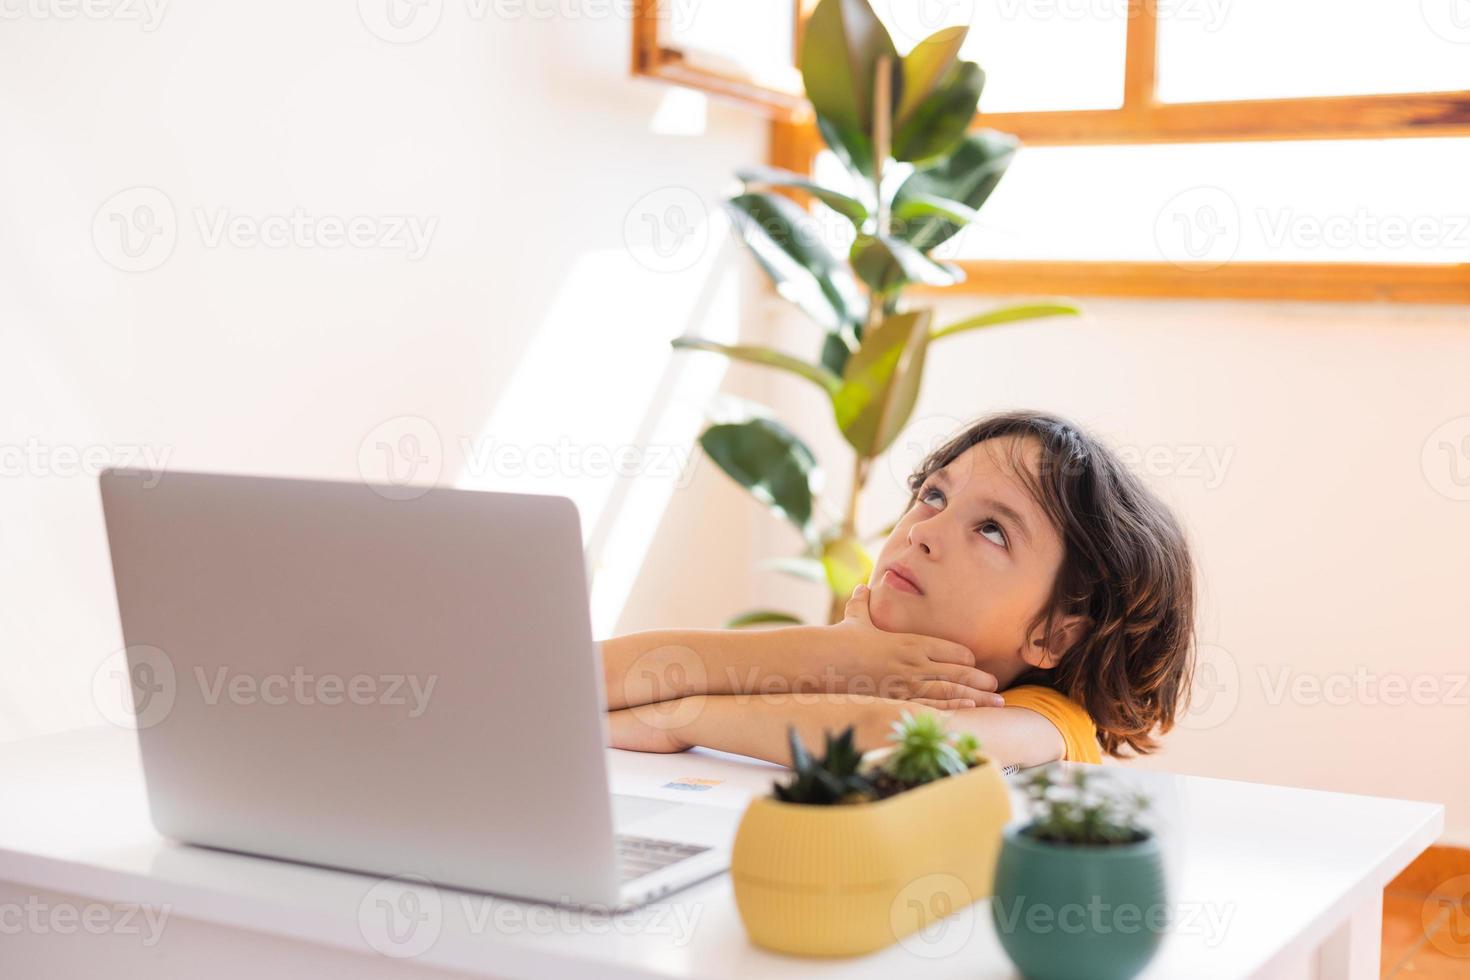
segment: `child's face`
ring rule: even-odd
[[[925,482],[913,505],[892,530],[874,564],[869,605],[874,625],[887,631],[919,633],[959,642],[975,652],[978,667],[995,675],[1002,689],[1029,666],[1049,666],[1044,649],[1033,645],[1025,629],[1046,604],[1064,555],[1064,545],[1056,529],[1016,475],[1014,459],[1035,475],[1041,447],[1032,439],[1005,436],[972,446]],[[908,566],[922,594],[898,582],[888,569],[895,562]]]

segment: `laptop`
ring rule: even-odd
[[[177,841],[385,876],[416,875],[441,885],[578,907],[626,910],[725,870],[740,813],[729,808],[610,793],[602,673],[592,630],[579,513],[567,497],[283,478],[109,469],[99,481],[127,657],[127,672],[152,821],[161,833]]]

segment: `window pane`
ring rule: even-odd
[[[1164,102],[1207,101],[1470,89],[1470,0],[1159,0],[1159,95]]]
[[[1463,175],[1470,171],[1470,138],[1405,140],[1023,148],[977,221],[939,249],[946,257],[1069,260],[1169,261],[1187,268],[1210,268],[1232,261],[1280,261],[1470,263],[1470,202],[1463,193]]]
[[[792,84],[800,84],[794,69],[793,42],[794,0],[667,0],[662,5],[665,15],[661,38],[663,44],[686,52],[692,62],[718,69],[723,67],[760,78],[774,77]]]
[[[875,0],[871,0],[873,8],[889,29],[900,52],[908,52],[917,42],[943,27],[968,22],[971,26],[962,55],[978,63],[987,74],[981,107],[984,112],[1072,109],[1116,108],[1122,104],[1127,0]]]

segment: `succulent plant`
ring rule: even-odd
[[[926,711],[916,716],[905,711],[899,721],[894,722],[889,738],[897,744],[883,763],[883,770],[901,782],[914,785],[965,772],[972,763],[967,758],[978,758],[978,740],[971,734],[968,738],[948,732],[938,715]],[[963,738],[963,745],[957,744]]]
[[[1035,839],[1055,843],[1079,845],[1105,845],[1137,842],[1146,839],[1151,832],[1140,819],[1150,802],[1146,795],[1121,787],[1108,778],[1082,767],[1067,767],[1055,763],[1037,769],[1024,778],[1022,785],[1028,798],[1031,820],[1024,833]]]
[[[866,801],[874,796],[872,781],[858,769],[862,756],[854,744],[854,728],[850,726],[839,735],[826,733],[825,755],[819,762],[807,751],[793,727],[788,729],[794,777],[788,784],[776,784],[774,791],[776,798],[785,802],[824,805]]]

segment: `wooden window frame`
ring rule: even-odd
[[[992,128],[1015,135],[1026,145],[1046,146],[1445,137],[1470,135],[1470,91],[1164,104],[1157,99],[1158,30],[1157,0],[1131,0],[1126,36],[1123,105],[1117,109],[976,113],[971,129]],[[1211,269],[1188,269],[1166,262],[1016,260],[960,260],[967,280],[943,291],[1000,294],[1060,293],[1099,296],[1222,298],[1470,304],[1470,263],[1232,262]],[[735,72],[715,71],[659,39],[661,0],[635,0],[632,33],[632,74],[698,89],[770,117],[769,163],[808,175],[822,146],[809,105],[801,92],[777,89]],[[792,48],[799,50],[802,28],[817,0],[796,0]]]

